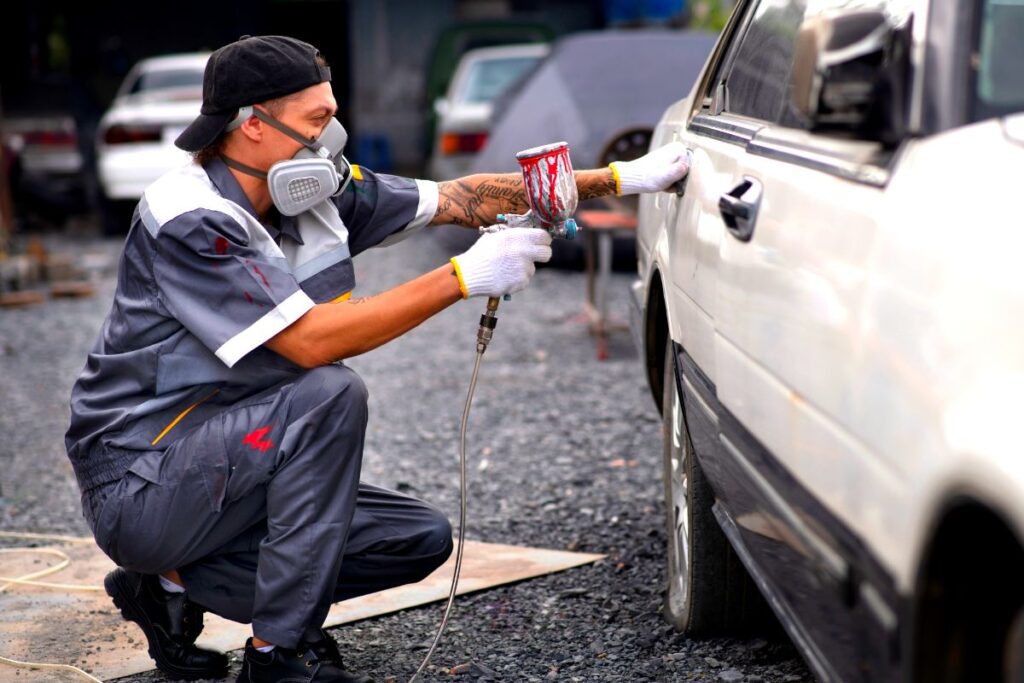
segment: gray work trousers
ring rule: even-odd
[[[359,481],[367,413],[367,392],[359,376],[346,366],[332,365],[307,371],[293,381],[228,407],[189,431],[163,451],[148,451],[134,462],[127,474],[109,489],[94,513],[93,529],[98,546],[120,566],[151,575],[177,569],[192,600],[212,612],[237,622],[252,622],[256,637],[293,649],[308,631],[322,626],[331,603],[420,580],[444,563],[452,551],[452,528],[442,512],[422,501]]]

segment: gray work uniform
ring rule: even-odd
[[[427,224],[437,208],[437,185],[355,169],[355,179],[335,201],[345,227],[298,233],[295,220],[275,213],[263,224],[222,160],[202,166],[192,163],[165,175],[147,189],[134,216],[121,259],[114,302],[71,396],[72,417],[65,443],[82,492],[83,513],[101,549],[120,566],[152,575],[177,568],[193,601],[231,620],[252,623],[258,638],[294,648],[308,630],[320,627],[332,602],[421,579],[446,560],[451,551],[451,526],[439,510],[421,501],[359,481],[367,413],[367,390],[355,372],[341,363],[305,370],[262,345],[313,307],[345,296],[355,285],[352,257],[367,248],[396,241]]]

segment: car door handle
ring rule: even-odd
[[[688,170],[686,175],[681,179],[670,186],[666,191],[673,191],[677,197],[682,197],[685,193],[687,182],[689,178],[693,163],[693,152],[691,148],[686,148],[686,152],[688,164]],[[681,141],[680,133],[678,129],[672,133],[672,143]]]
[[[745,176],[738,184],[719,198],[719,211],[728,230],[738,239],[745,242],[750,240],[753,234],[762,194],[762,187],[760,182],[752,178]]]

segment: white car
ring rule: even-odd
[[[651,388],[663,415],[665,482],[669,538],[666,616],[690,634],[729,630],[749,624],[752,585],[762,593],[813,671],[822,681],[1024,681],[1024,442],[1016,428],[1024,416],[1024,225],[1018,205],[1024,172],[1024,6],[1020,1],[740,0],[695,86],[666,111],[654,134],[653,148],[677,139],[693,152],[693,166],[680,191],[643,196],[639,208],[635,326]]]
[[[148,185],[169,170],[187,161],[188,154],[174,146],[174,140],[200,112],[204,69],[209,55],[204,53],[162,56],[143,60],[134,66],[123,81],[111,106],[101,119],[97,134],[97,163],[99,180],[105,199],[122,205],[135,204]],[[115,212],[117,219],[123,219],[123,212]]]
[[[551,50],[546,43],[481,48],[468,51],[463,55],[453,77],[445,98],[437,100],[434,105],[438,118],[437,130],[427,174],[436,180],[448,180],[467,175],[475,155],[486,144],[491,125],[493,101],[536,66]]]

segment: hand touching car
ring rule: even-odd
[[[632,161],[618,161],[610,164],[616,183],[616,195],[626,195],[667,190],[687,174],[691,164],[691,154],[681,142],[672,142],[656,149]]]

